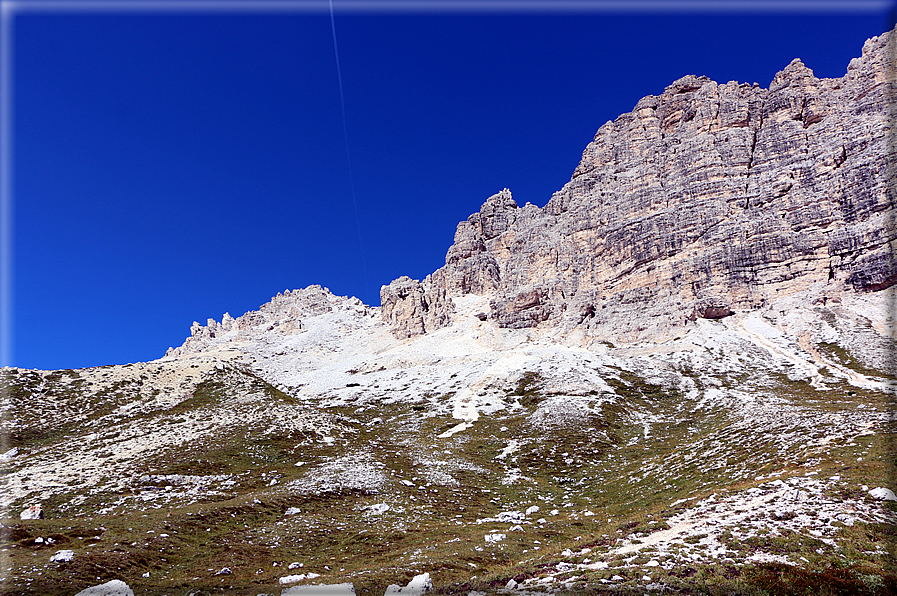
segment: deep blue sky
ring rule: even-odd
[[[456,226],[492,194],[508,186],[519,204],[529,201],[541,206],[567,181],[598,127],[685,74],[768,85],[776,72],[798,56],[821,77],[841,76],[866,39],[888,29],[887,14],[494,14],[335,14],[357,211],[353,207],[329,14],[19,14],[14,21],[14,338],[13,366],[52,369],[152,360],[185,339],[192,321],[253,310],[279,291],[317,283],[379,306],[379,287],[404,274],[420,279],[442,265]]]

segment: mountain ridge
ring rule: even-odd
[[[895,189],[890,169],[895,159],[886,107],[894,104],[893,32],[866,41],[862,56],[851,61],[846,75],[838,79],[817,79],[798,58],[777,74],[768,88],[734,82],[718,84],[705,77],[684,76],[667,87],[661,95],[642,98],[631,111],[600,127],[569,182],[541,209],[531,204],[519,208],[507,189],[487,199],[479,211],[460,224],[443,266],[414,291],[420,318],[430,304],[436,309],[451,309],[442,293],[493,295],[490,315],[502,327],[531,327],[547,322],[567,328],[583,326],[596,336],[622,341],[673,336],[698,316],[720,316],[734,309],[757,309],[778,296],[814,286],[814,299],[836,298],[845,291],[876,291],[897,282],[893,217]],[[426,323],[414,322],[415,334],[447,324],[445,316]],[[388,288],[380,293],[391,311],[398,297]],[[402,322],[396,332],[408,334]]]

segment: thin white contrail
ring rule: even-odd
[[[13,21],[10,8],[5,4],[0,4],[0,366],[13,366],[13,247],[13,155],[13,93]],[[0,439],[4,438],[5,434],[0,433]]]
[[[365,281],[368,277],[368,274],[364,250],[356,197],[349,142],[341,68],[339,56],[333,8],[333,1],[329,0],[330,17],[335,59],[339,85],[341,111],[349,179],[353,208],[358,236],[359,250]]]

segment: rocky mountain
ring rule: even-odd
[[[403,277],[382,288],[379,308],[312,286],[279,294],[256,311],[192,326],[186,342],[154,362],[63,371],[3,369],[0,594],[422,594],[545,594],[571,590],[586,594],[889,594],[897,591],[893,552],[897,520],[894,474],[895,311],[893,139],[889,109],[893,104],[895,31],[868,41],[843,78],[819,80],[797,60],[776,76],[768,89],[687,76],[600,129],[570,180],[544,207],[518,206],[507,189],[493,196],[458,229],[444,266],[422,281]]]
[[[491,295],[490,316],[500,327],[519,328],[545,324],[586,330],[590,336],[626,341],[675,337],[698,317],[718,318],[733,312],[763,308],[778,298],[809,289],[813,300],[837,299],[845,292],[882,290],[897,282],[894,254],[895,147],[891,125],[895,94],[893,42],[886,35],[867,41],[861,57],[852,60],[844,78],[819,80],[798,58],[777,74],[768,89],[735,82],[719,84],[704,77],[686,76],[669,85],[661,95],[642,98],[631,112],[601,126],[570,180],[542,209],[530,204],[519,208],[507,189],[493,196],[458,229],[444,265],[412,299],[445,311],[443,295]],[[411,312],[394,326],[400,335],[438,328],[447,322],[444,316],[429,320]],[[399,299],[409,282],[403,280],[385,293],[384,307]]]

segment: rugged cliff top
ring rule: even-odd
[[[470,294],[491,296],[489,318],[504,328],[548,326],[569,330],[580,327],[596,338],[627,341],[675,337],[698,317],[718,318],[734,312],[760,309],[783,296],[804,292],[808,301],[838,299],[846,292],[879,291],[897,282],[894,254],[895,159],[890,117],[895,95],[894,31],[866,41],[862,56],[851,61],[843,78],[819,79],[797,58],[776,75],[768,88],[689,75],[672,83],[659,95],[642,98],[633,110],[600,127],[569,181],[542,209],[530,204],[520,209],[507,188],[486,200],[479,212],[460,223],[444,265],[415,290],[402,280],[400,293],[386,286],[382,293],[384,313],[401,337],[448,324],[449,318],[429,312],[451,312],[451,297]],[[400,305],[409,299],[421,303],[415,307]]]

